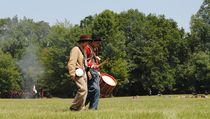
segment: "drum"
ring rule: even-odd
[[[108,74],[104,73],[101,74],[100,87],[101,97],[106,97],[112,92],[114,88],[117,84],[117,80],[112,76]]]

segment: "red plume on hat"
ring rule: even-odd
[[[81,35],[79,40],[76,42],[80,42],[91,41],[91,36],[89,35],[84,34],[82,35]]]

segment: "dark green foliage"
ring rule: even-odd
[[[21,85],[20,87],[21,81],[21,75],[16,66],[14,59],[12,59],[11,55],[8,53],[3,53],[0,49],[0,98],[5,97],[10,97],[10,93],[17,91],[20,91],[21,89]]]
[[[35,83],[38,91],[44,90],[46,96],[69,97],[73,97],[75,93],[76,89],[74,82],[70,79],[67,68],[67,64],[71,48],[75,45],[81,34],[88,34],[102,37],[102,47],[98,50],[97,54],[101,57],[102,61],[109,58],[108,63],[101,67],[101,73],[107,73],[112,75],[118,80],[118,84],[112,94],[120,96],[125,95],[136,95],[164,93],[190,93],[194,92],[201,93],[210,91],[210,21],[209,12],[210,4],[209,0],[204,0],[199,11],[191,18],[191,33],[185,33],[184,29],[179,29],[176,22],[171,19],[166,19],[164,15],[157,16],[152,14],[146,15],[136,10],[131,9],[127,11],[119,13],[114,13],[113,11],[107,10],[93,16],[88,16],[81,20],[80,25],[72,25],[67,21],[62,22],[52,26],[45,22],[35,22],[30,19],[25,19],[19,21],[17,17],[0,19],[0,74],[0,96],[4,97],[13,91],[19,91],[24,89],[23,82],[26,81],[25,73],[19,63],[25,57],[31,45],[35,46],[34,53],[34,60],[29,60],[35,64],[43,67],[43,71],[36,78],[32,78],[32,83]],[[32,64],[30,68],[36,69]]]

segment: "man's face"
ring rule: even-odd
[[[93,47],[99,47],[101,43],[101,41],[93,41],[92,44]]]
[[[88,42],[81,42],[81,45],[84,49],[88,44]]]

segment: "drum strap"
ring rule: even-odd
[[[84,52],[83,48],[79,45],[76,46],[79,48],[83,55],[84,57],[84,61],[83,59],[85,70],[87,71],[85,71],[88,79],[89,81],[89,78],[87,74],[87,73],[90,69],[87,64],[87,57],[85,53]]]
[[[86,70],[88,69],[87,64],[87,57],[85,53],[84,52],[83,48],[79,45],[76,46],[80,49],[80,50],[84,57],[83,64],[84,62],[84,66]]]
[[[89,60],[94,61],[94,63],[98,64],[99,63],[96,58],[96,54],[92,46],[90,44],[89,47],[91,50],[91,56]]]

